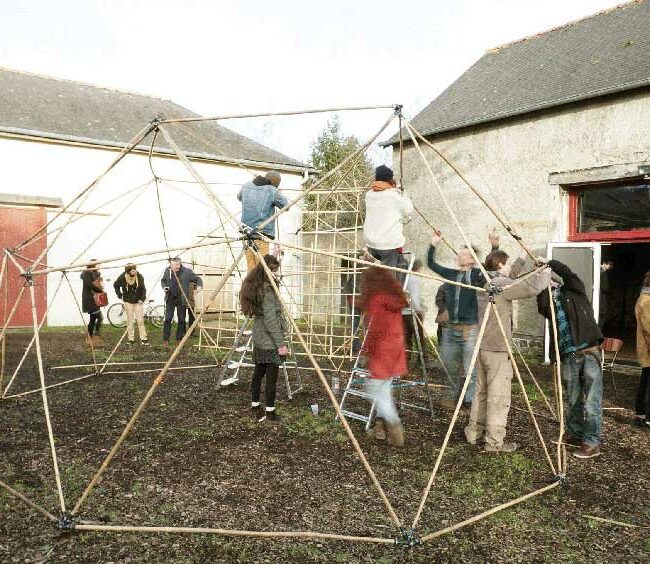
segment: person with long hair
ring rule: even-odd
[[[289,352],[286,342],[287,323],[284,317],[282,305],[268,279],[264,266],[260,263],[251,270],[243,281],[239,297],[242,311],[247,316],[255,318],[252,331],[254,371],[251,383],[251,413],[256,420],[260,420],[265,416],[267,421],[274,422],[279,421],[275,406],[277,380],[280,366]],[[273,274],[278,272],[280,264],[277,258],[268,254],[263,257],[266,265]],[[265,409],[262,408],[260,400],[262,382],[265,378]]]
[[[637,355],[639,363],[642,369],[639,385],[637,389],[636,406],[635,410],[637,423],[646,426],[650,428],[650,272],[647,272],[644,277],[639,297],[635,306],[635,313],[637,324]]]
[[[89,321],[87,326],[88,340],[91,345],[95,347],[101,345],[100,331],[103,319],[101,308],[96,301],[95,294],[104,293],[103,282],[99,268],[100,264],[94,264],[95,259],[92,259],[80,276],[82,283],[82,311],[89,314]]]
[[[404,446],[404,431],[392,395],[392,379],[407,373],[402,310],[408,303],[406,297],[399,283],[391,271],[380,267],[370,267],[364,271],[360,304],[366,316],[367,332],[363,348],[364,352],[368,359],[369,376],[366,380],[366,390],[375,400],[377,416],[372,432],[375,438],[382,440],[386,439],[389,444],[396,446]]]

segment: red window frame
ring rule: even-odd
[[[591,242],[608,241],[631,242],[650,242],[650,229],[617,231],[598,231],[583,233],[578,232],[579,195],[587,190],[591,188],[596,189],[602,185],[590,187],[584,185],[568,189],[569,197],[569,226],[568,241],[575,242]]]

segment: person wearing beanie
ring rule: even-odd
[[[370,255],[386,266],[398,267],[399,253],[405,242],[403,231],[403,224],[409,221],[414,209],[411,201],[397,186],[393,177],[393,171],[383,164],[375,169],[375,179],[365,197],[366,215],[363,229],[364,241]]]
[[[116,295],[123,303],[127,318],[127,331],[128,343],[133,345],[135,341],[135,323],[137,322],[139,335],[142,345],[148,345],[147,335],[144,323],[144,302],[146,298],[146,290],[144,278],[137,270],[137,266],[132,263],[128,263],[125,267],[123,272],[115,281],[113,285]]]
[[[288,203],[288,199],[278,190],[281,180],[281,175],[276,171],[269,171],[263,176],[258,175],[251,181],[242,185],[237,197],[242,204],[242,210],[241,223],[252,229],[256,229],[263,223],[273,216],[276,208],[284,208]],[[247,248],[246,255],[248,271],[249,273],[258,263],[255,253]],[[275,222],[271,221],[261,229],[262,233],[271,239],[275,239]],[[269,242],[257,240],[256,245],[262,257],[269,254]]]

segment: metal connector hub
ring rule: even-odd
[[[395,539],[395,545],[408,549],[421,545],[421,540],[419,536],[414,529],[401,529],[399,535]]]
[[[66,512],[64,512],[59,515],[59,519],[57,523],[57,529],[65,531],[71,531],[75,529],[76,523],[72,515]]]

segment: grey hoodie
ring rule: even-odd
[[[495,296],[495,304],[509,343],[512,343],[512,302],[519,299],[534,297],[540,293],[549,285],[551,277],[551,271],[549,267],[520,281],[515,281],[496,272],[489,272],[492,285],[504,289]],[[491,311],[480,347],[480,350],[496,352],[507,352],[508,350],[503,338],[496,316]],[[489,300],[488,294],[484,292],[477,292],[479,324],[482,323]]]

